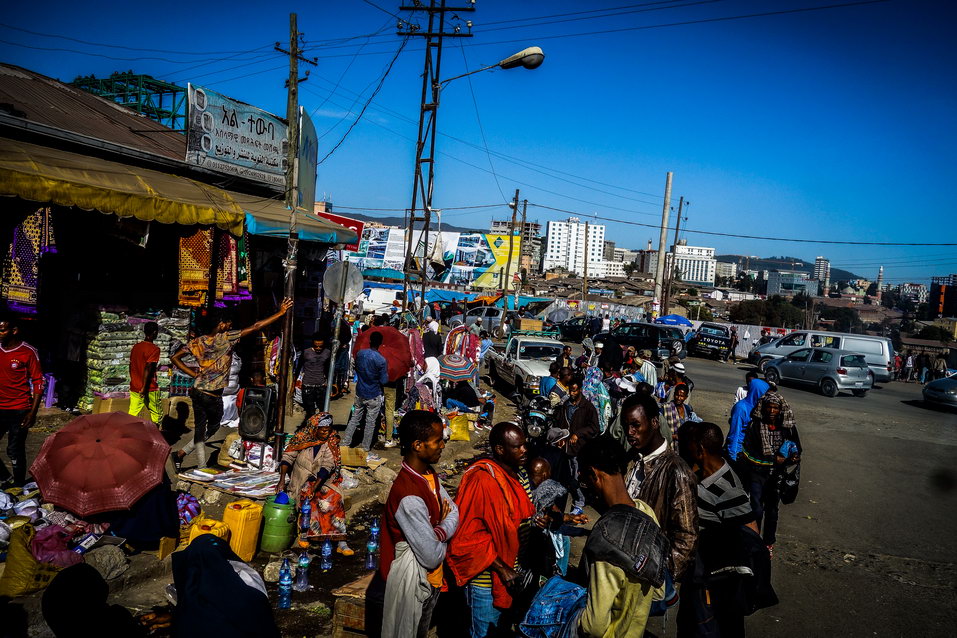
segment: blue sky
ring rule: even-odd
[[[690,200],[686,228],[746,235],[876,242],[957,242],[957,217],[951,191],[957,175],[957,62],[953,35],[957,13],[949,1],[901,0],[790,14],[672,26],[659,25],[841,3],[837,0],[751,0],[596,2],[478,0],[472,19],[474,38],[448,41],[443,60],[443,78],[490,64],[528,45],[541,45],[547,57],[540,69],[484,72],[449,84],[441,99],[434,207],[487,205],[491,208],[445,212],[446,223],[482,228],[509,213],[503,204],[518,187],[531,204],[654,225],[659,220],[666,171],[674,172],[673,196]],[[250,3],[209,1],[174,11],[130,3],[74,2],[19,3],[4,10],[2,24],[131,49],[107,48],[0,28],[0,40],[60,51],[30,49],[0,42],[1,59],[69,82],[77,75],[131,69],[170,81],[193,81],[284,116],[286,60],[270,50],[275,41],[288,41],[288,12],[297,10],[310,55],[321,56],[300,96],[320,132],[320,157],[338,143],[400,44],[394,28],[398,2],[375,1],[385,12],[359,0],[330,3]],[[421,42],[413,39],[399,56],[380,93],[340,148],[320,167],[317,190],[348,215],[347,207],[401,209],[409,206],[423,53]],[[925,281],[932,275],[957,272],[957,247],[824,246],[682,233],[689,244],[713,246],[721,253],[830,257],[832,264],[874,278],[881,263],[890,282]],[[643,247],[657,230],[607,221],[607,236],[625,247]],[[544,222],[569,215],[529,205],[529,219]],[[627,5],[630,9],[541,18]],[[633,30],[571,37],[566,35],[626,28]],[[123,58],[168,58],[123,60],[83,55],[79,51]],[[492,159],[484,151],[476,104]]]

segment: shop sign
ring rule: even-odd
[[[250,105],[227,97],[208,89],[188,84],[189,108],[186,161],[197,166],[247,179],[284,187],[287,161],[287,127],[284,121],[265,111]]]
[[[331,213],[323,212],[317,212],[316,215],[332,222],[338,224],[356,232],[358,240],[354,243],[345,245],[345,250],[350,251],[359,251],[360,243],[362,239],[364,227],[364,222]]]

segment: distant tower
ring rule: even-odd
[[[879,271],[877,282],[877,287],[876,296],[879,303],[882,299],[882,292],[884,272],[883,266],[880,266]]]

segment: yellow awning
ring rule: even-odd
[[[183,177],[56,149],[0,137],[0,195],[18,197],[26,200],[99,211],[120,216],[164,223],[215,225],[236,235],[242,234],[245,217],[243,206],[224,190]]]

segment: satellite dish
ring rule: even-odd
[[[336,262],[327,268],[323,278],[323,289],[326,296],[337,304],[350,303],[356,300],[363,290],[363,276],[356,266],[349,262]]]

